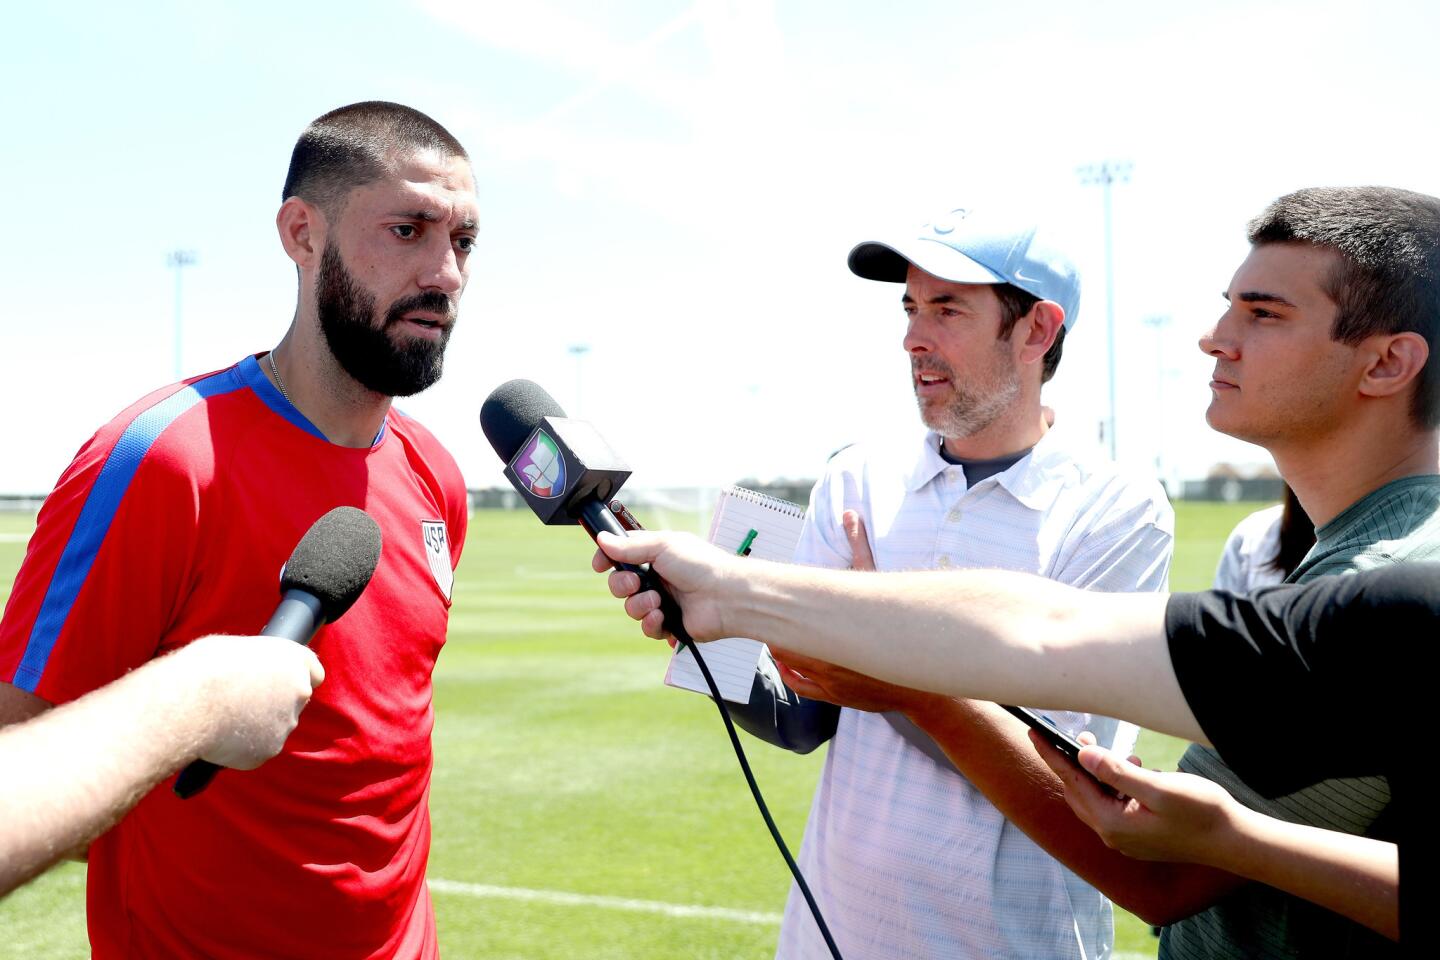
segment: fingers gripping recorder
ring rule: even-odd
[[[562,407],[542,388],[529,380],[515,379],[498,386],[483,403],[480,415],[482,430],[499,457],[506,463],[505,475],[541,521],[548,525],[580,524],[593,539],[602,531],[625,537],[627,530],[607,506],[632,471],[589,422],[566,418]],[[642,580],[642,589],[654,589],[660,594],[667,627],[678,636],[683,636],[680,611],[648,566],[617,563],[616,568],[636,573]]]

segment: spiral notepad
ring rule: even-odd
[[[722,491],[717,503],[708,540],[714,544],[735,554],[744,550],[750,558],[791,563],[802,530],[805,511],[801,505],[742,488],[732,487]],[[761,642],[743,638],[729,638],[705,644],[701,652],[723,698],[738,703],[748,702],[758,664],[765,648]],[[682,648],[673,655],[664,678],[667,685],[708,695],[709,691],[690,651]]]

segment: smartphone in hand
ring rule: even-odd
[[[1074,766],[1108,792],[1115,795],[1113,788],[1097,779],[1078,762],[1078,755],[1082,746],[1079,741],[1062,731],[1048,718],[1027,708],[1004,705],[1000,706],[1036,731],[1067,758]]]

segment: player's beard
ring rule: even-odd
[[[944,401],[929,404],[917,395],[917,401],[922,419],[926,426],[945,438],[964,438],[973,436],[991,425],[1009,409],[1020,393],[1019,373],[1007,360],[1002,351],[997,349],[993,364],[984,378],[985,382],[960,385],[952,367],[934,355],[912,358],[912,384],[921,371],[937,373],[946,378],[952,392]]]
[[[455,316],[455,305],[449,296],[434,290],[397,300],[387,310],[382,322],[376,327],[376,298],[362,287],[346,267],[334,244],[327,244],[321,258],[317,280],[317,314],[327,345],[339,364],[356,381],[371,392],[387,396],[409,396],[424,390],[440,379],[443,369],[443,357]],[[389,331],[403,321],[404,314],[421,309],[442,316],[445,324],[437,341],[409,338],[398,344]]]

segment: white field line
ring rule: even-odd
[[[506,899],[554,905],[593,907],[605,909],[652,913],[678,918],[695,918],[777,926],[781,920],[781,914],[682,904],[594,895],[586,895],[560,891],[505,887],[452,881],[430,877],[428,881],[430,889],[437,893],[452,894],[482,898]]]
[[[506,899],[555,905],[592,907],[653,913],[680,918],[699,918],[778,926],[782,918],[781,914],[760,912],[592,895],[586,895],[557,891],[504,887],[469,883],[430,878],[428,884],[433,892],[484,898]],[[1154,953],[1111,953],[1111,960],[1154,960]]]
[[[26,534],[0,533],[0,542],[9,543],[25,543],[29,541],[30,535]]]

